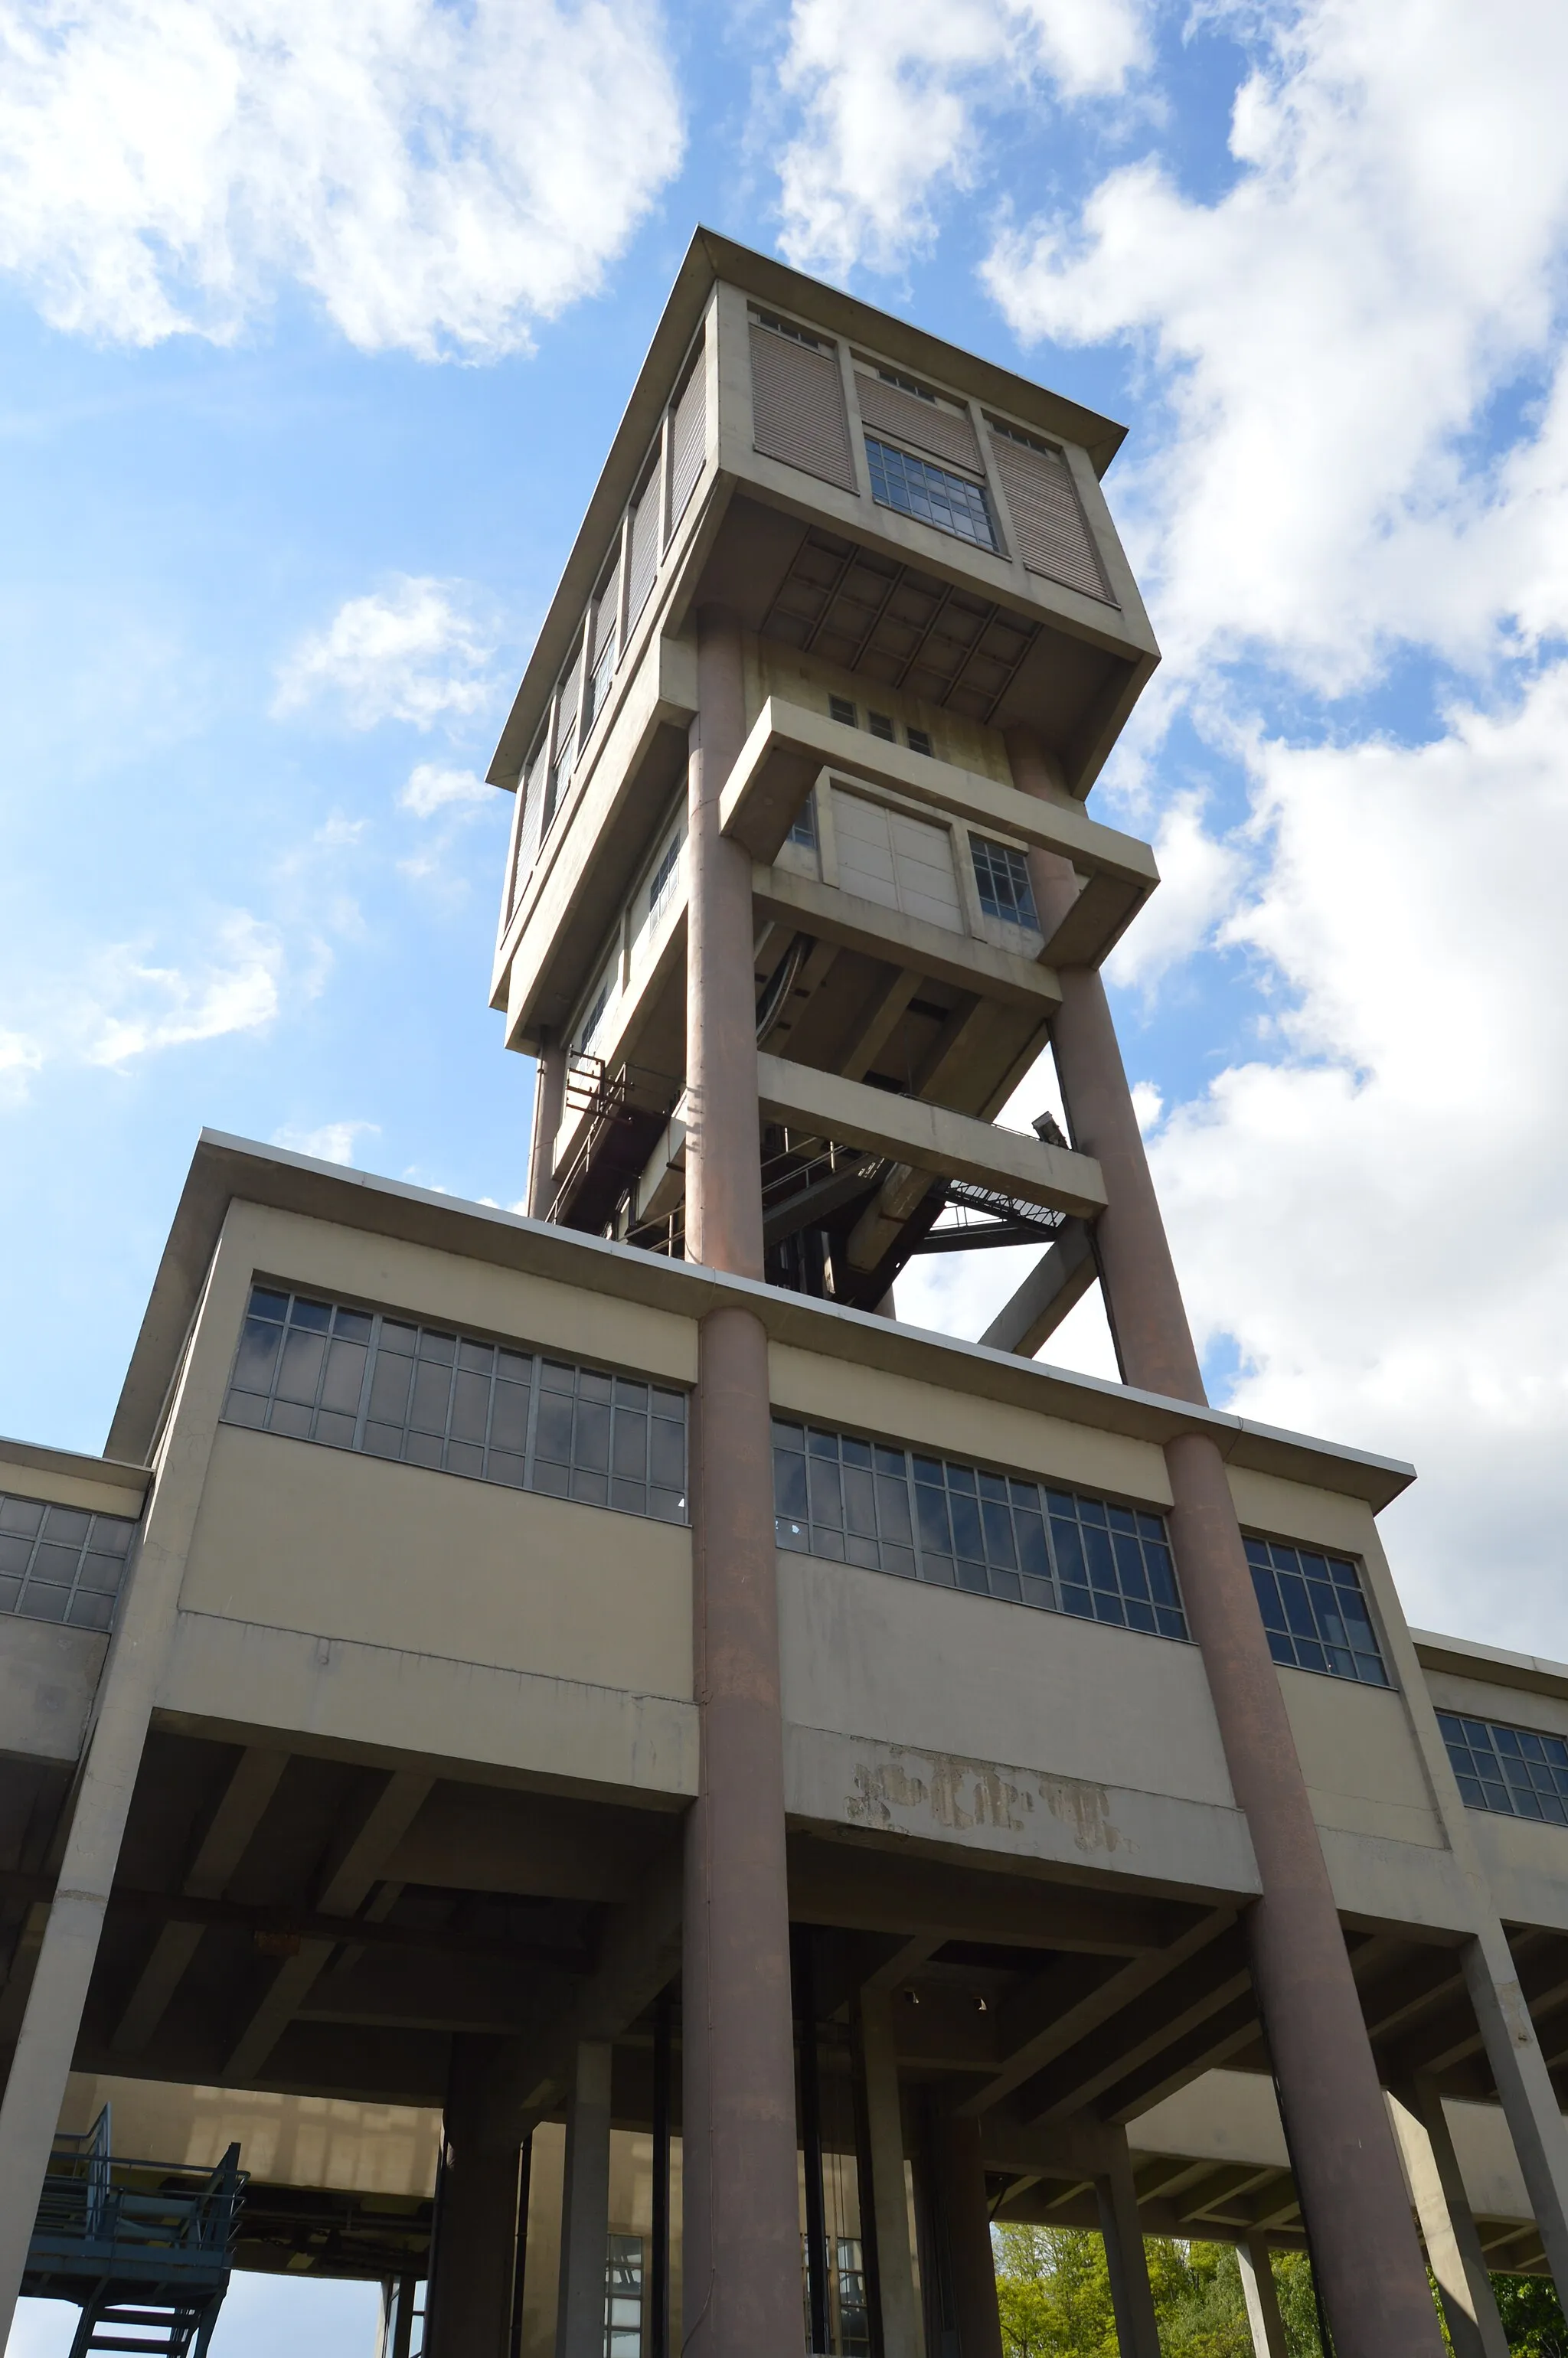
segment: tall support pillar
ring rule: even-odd
[[[1429,2079],[1421,2078],[1388,2099],[1433,2277],[1437,2284],[1454,2358],[1508,2358],[1508,2342],[1499,2318],[1487,2265],[1438,2089]]]
[[[767,1336],[759,1319],[738,1306],[710,1312],[700,1326],[692,1474],[695,1681],[701,1728],[698,1793],[687,1820],[683,2003],[683,2311],[688,2358],[799,2358],[801,2322],[793,2039]],[[761,1280],[762,1251],[750,856],[719,833],[719,796],[745,736],[740,626],[728,611],[708,609],[697,615],[699,711],[691,731],[688,774],[687,1257]]]
[[[1249,1916],[1251,1965],[1336,2358],[1386,2358],[1389,2351],[1440,2358],[1441,2336],[1317,1831],[1217,1445],[1196,1431],[1166,1444],[1173,1540],[1190,1624],[1202,1652],[1233,1788],[1248,1821],[1263,1891]],[[1206,1395],[1101,979],[1093,968],[1063,968],[1052,1043],[1075,1144],[1101,1162],[1108,1198],[1094,1240],[1124,1382],[1201,1404]],[[1047,939],[1077,894],[1076,877],[1059,854],[1030,854],[1033,886]],[[1046,753],[1030,730],[1007,735],[1015,784],[1045,801],[1064,798]]]
[[[1094,2182],[1106,2251],[1120,2358],[1161,2358],[1160,2340],[1131,2163],[1124,2130],[1112,2126],[1108,2132],[1108,2166]]]
[[[552,1037],[542,1042],[535,1066],[535,1093],[530,1144],[526,1203],[528,1217],[541,1220],[546,1217],[553,1194],[553,1156],[564,1107],[567,1043]]]
[[[1237,2245],[1237,2255],[1246,2309],[1256,2358],[1290,2358],[1269,2246],[1262,2235],[1251,2235]]]
[[[1568,2134],[1502,1927],[1497,1921],[1466,1946],[1463,1961],[1466,1985],[1559,2299],[1568,2305]]]
[[[932,2144],[941,2225],[946,2245],[958,2358],[1002,2358],[1002,2345],[989,2210],[986,2197],[981,2125],[978,2119],[944,2112],[934,2120]]]
[[[605,2346],[612,2049],[608,2041],[585,2041],[579,2045],[568,2100],[563,2189],[556,2358],[602,2358]],[[453,2358],[469,2358],[465,2350]]]
[[[860,2190],[863,2238],[870,2212],[876,2258],[874,2282],[881,2312],[882,2358],[923,2358],[923,2337],[907,2195],[902,2113],[893,2035],[892,1997],[885,1989],[865,1988],[858,1999],[860,2061],[863,2072],[867,2147],[871,2184]]]
[[[519,2223],[520,2136],[508,2135],[490,2115],[495,2059],[503,2041],[484,2036],[459,2036],[454,2041],[447,2104],[444,2110],[441,2197],[427,2306],[427,2338],[431,2358],[509,2358]]]

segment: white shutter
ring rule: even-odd
[[[840,890],[957,933],[966,930],[953,861],[951,835],[947,829],[908,817],[836,786],[832,800]]]
[[[990,429],[991,449],[1018,541],[1018,552],[1027,568],[1106,602],[1113,603],[1065,457],[1042,446],[1026,443],[993,426]]]
[[[687,503],[703,468],[706,455],[705,370],[703,351],[699,348],[676,404],[671,419],[669,530],[672,535]]]
[[[750,326],[754,446],[757,450],[852,492],[857,488],[838,362],[833,351],[815,349],[754,323]]]

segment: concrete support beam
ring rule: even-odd
[[[957,2346],[957,2358],[1002,2358],[1002,2344],[985,2180],[981,2130],[978,2121],[948,2114],[937,2116],[933,2128],[933,2154],[939,2212],[945,2234]]]
[[[537,1055],[535,1101],[529,1157],[526,1206],[529,1218],[546,1218],[554,1190],[554,1149],[563,1112],[567,1057],[565,1043],[552,1038],[541,1040]]]
[[[1094,2180],[1101,2233],[1105,2241],[1120,2358],[1161,2358],[1160,2342],[1132,2169],[1125,2134],[1111,2131],[1107,2139],[1104,2166]]]
[[[556,2358],[604,2358],[605,2311],[611,2137],[611,2048],[608,2041],[584,2041],[579,2050],[568,2098]]]
[[[757,1058],[759,1106],[762,1115],[799,1131],[856,1145],[932,1175],[966,1179],[1070,1214],[1092,1217],[1104,1208],[1104,1184],[1098,1165],[1088,1157],[918,1099],[905,1098],[765,1054]]]
[[[1261,2234],[1246,2236],[1236,2247],[1245,2303],[1256,2358],[1290,2358],[1269,2246]]]
[[[317,1899],[318,1913],[349,1918],[358,1911],[436,1781],[426,1772],[400,1771],[387,1775],[377,1796],[335,1866],[329,1871]],[[330,1959],[336,1943],[308,1940],[280,1968],[228,2058],[223,2077],[231,2084],[243,2084],[262,2069],[282,2033]]]
[[[753,871],[753,899],[759,920],[810,933],[883,965],[895,964],[917,975],[1035,1014],[1043,1023],[1059,1003],[1055,974],[1034,960],[846,892],[789,870],[759,867]]]
[[[1438,2090],[1431,2080],[1422,2078],[1389,2098],[1389,2107],[1432,2272],[1437,2283],[1454,2358],[1508,2358],[1508,2343],[1498,2314],[1488,2272]]]
[[[451,2074],[443,2120],[443,2158],[436,2244],[427,2306],[427,2358],[509,2358],[518,2241],[520,2146],[515,2136],[492,2137],[487,2097],[503,2040],[462,2035],[453,2041]]]
[[[858,1999],[860,2041],[864,2079],[877,2285],[881,2303],[883,2358],[923,2358],[923,2337],[907,2200],[901,2102],[895,2057],[891,1998],[885,1991],[862,1989]],[[866,2189],[861,2190],[862,2214],[866,2208]]]
[[[1086,1222],[1074,1219],[1044,1251],[979,1339],[984,1346],[1032,1358],[1093,1285],[1098,1276],[1090,1229]]]
[[[279,1783],[289,1756],[282,1750],[250,1746],[243,1751],[197,1851],[182,1887],[187,1896],[212,1900],[222,1898]],[[204,1927],[198,1923],[175,1921],[163,1926],[112,2039],[114,2049],[125,2053],[141,2052],[150,2042],[200,1943]]]
[[[1561,2299],[1568,2303],[1568,2134],[1502,1927],[1495,1920],[1463,1952],[1465,1978],[1547,2260]]]

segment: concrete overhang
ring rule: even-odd
[[[1487,1646],[1474,1640],[1411,1628],[1411,1635],[1422,1668],[1487,1683],[1568,1699],[1568,1664]]]
[[[755,861],[771,866],[820,772],[886,786],[923,806],[1067,858],[1085,881],[1077,900],[1041,956],[1054,965],[1100,963],[1161,880],[1152,851],[1142,842],[1088,817],[1080,808],[1044,801],[946,761],[916,753],[780,698],[769,697],[741,751],[720,798],[720,831],[741,843]]]
[[[81,1507],[100,1512],[138,1518],[152,1477],[148,1467],[142,1466],[0,1436],[0,1490],[33,1498]]]
[[[144,1460],[153,1445],[229,1205],[242,1200],[638,1302],[694,1321],[724,1305],[747,1306],[777,1342],[1079,1424],[1161,1444],[1186,1432],[1206,1432],[1229,1463],[1385,1507],[1415,1479],[1410,1465],[1268,1426],[1223,1412],[1063,1369],[659,1255],[222,1133],[204,1130],[193,1156],[111,1429],[109,1452]]]
[[[515,787],[536,714],[554,683],[602,563],[611,535],[631,496],[680,367],[716,284],[722,280],[771,307],[806,313],[849,341],[871,345],[880,355],[977,398],[1051,436],[1075,443],[1087,450],[1097,477],[1103,476],[1126,436],[1128,428],[1065,397],[761,254],[700,226],[694,232],[545,618],[486,777],[507,791]]]

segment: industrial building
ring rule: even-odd
[[[25,2287],[82,2298],[56,2246],[95,2185],[155,2206],[238,2147],[237,2265],[382,2284],[384,2357],[1000,2358],[989,2221],[1095,2224],[1107,2235],[1123,2353],[1159,2358],[1142,2236],[1205,2235],[1238,2244],[1260,2358],[1283,2358],[1268,2253],[1306,2244],[1339,2358],[1441,2351],[1427,2263],[1459,2358],[1503,2358],[1487,2268],[1568,2270],[1568,1669],[1409,1629],[1376,1523],[1412,1470],[1344,1443],[1266,1428],[1207,1404],[1098,971],[1159,881],[1151,850],[1084,806],[1159,653],[1100,489],[1120,427],[912,326],[700,231],[687,253],[520,686],[491,774],[514,803],[492,982],[507,1044],[538,1065],[525,1216],[209,1133],[198,1144],[103,1457],[0,1443],[0,2315]],[[900,1317],[899,1282],[917,1256],[1033,1242],[1040,1259],[979,1344]],[[1098,1285],[1122,1371],[1114,1384],[1050,1366],[1050,1336]],[[207,2326],[167,2288],[142,2299],[136,2347],[195,2351]],[[1048,1053],[1067,1120],[1000,1119]]]

